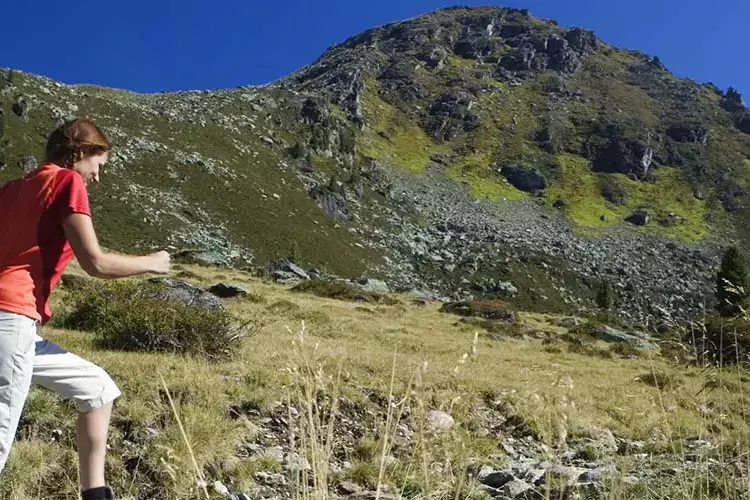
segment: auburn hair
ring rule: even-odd
[[[64,167],[72,167],[74,163],[89,157],[102,154],[110,150],[111,143],[98,127],[91,121],[84,119],[75,119],[64,123],[57,128],[49,135],[45,150],[45,161],[55,163]]]

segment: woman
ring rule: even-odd
[[[105,484],[104,471],[107,434],[113,401],[120,396],[120,391],[105,370],[40,337],[39,330],[51,317],[48,301],[66,266],[74,256],[88,275],[100,278],[116,278],[148,273],[167,274],[170,268],[170,255],[164,251],[142,256],[131,256],[106,253],[100,248],[92,223],[86,184],[99,181],[100,167],[108,161],[110,142],[91,121],[78,119],[65,123],[50,134],[46,147],[46,162],[33,171],[0,187],[0,472],[7,461],[22,410],[32,381],[76,402],[79,412],[76,428],[82,498],[86,500],[113,499],[113,491]]]

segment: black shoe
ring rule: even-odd
[[[114,492],[111,487],[107,486],[103,486],[89,489],[81,492],[81,500],[115,500]]]

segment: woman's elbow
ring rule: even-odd
[[[99,278],[106,278],[107,274],[105,261],[106,257],[103,255],[90,256],[78,261],[85,273],[92,277]]]

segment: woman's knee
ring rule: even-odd
[[[87,413],[99,410],[103,410],[111,408],[115,400],[120,397],[122,393],[117,385],[108,373],[100,367],[97,366],[91,370],[91,374],[87,384],[87,388],[84,395],[78,398],[77,404],[79,412]]]

